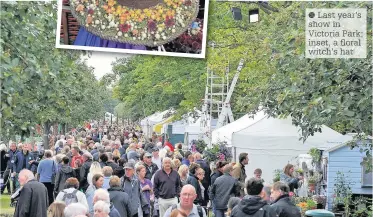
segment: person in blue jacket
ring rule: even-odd
[[[21,170],[26,169],[33,171],[35,166],[33,163],[35,162],[35,158],[34,156],[29,150],[28,144],[24,144],[22,147],[22,151],[17,152],[14,156],[12,162],[13,169],[12,170],[13,173],[12,174],[14,178],[15,176],[16,188],[19,188],[20,185],[18,181],[18,176]]]

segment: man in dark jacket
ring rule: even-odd
[[[289,186],[285,183],[281,182],[275,182],[271,190],[271,196],[273,200],[274,198],[274,202],[271,206],[276,212],[278,216],[279,217],[301,217],[301,215],[300,211],[292,202],[289,196],[289,192],[290,192]]]
[[[129,207],[131,216],[138,216],[139,206],[144,212],[144,209],[148,209],[148,204],[146,199],[143,194],[141,189],[140,182],[136,177],[134,174],[135,170],[135,162],[131,160],[127,163],[126,163],[124,167],[125,169],[125,176],[124,176],[120,179],[121,181],[121,186],[122,190],[128,194],[131,200],[130,199]]]
[[[203,199],[201,189],[200,184],[198,180],[197,173],[198,169],[202,168],[201,167],[199,164],[195,163],[191,163],[191,164],[189,167],[189,174],[187,179],[187,183],[185,184],[189,184],[191,185],[195,188],[197,195],[196,199],[194,201],[195,204],[202,205],[206,205],[201,203],[203,203]]]
[[[120,178],[116,176],[112,176],[109,183],[110,187],[108,190],[110,198],[110,201],[118,211],[121,215],[121,217],[131,217],[130,214],[130,210],[129,206],[130,202],[130,199],[127,193],[124,192],[120,185]]]
[[[4,178],[4,181],[7,185],[2,186],[1,190],[1,194],[3,194],[3,192],[5,189],[6,186],[8,190],[8,193],[12,193],[14,192],[16,187],[14,182],[13,181],[13,185],[11,190],[10,181],[8,181],[9,177],[10,174],[13,168],[13,166],[12,162],[14,157],[17,153],[18,152],[16,144],[16,142],[11,142],[10,146],[10,150],[6,153],[3,160],[6,162],[6,167],[3,178]]]
[[[27,144],[24,144],[22,147],[22,151],[17,152],[14,156],[12,164],[13,168],[12,172],[13,177],[15,177],[16,181],[16,186],[18,189],[19,185],[18,181],[18,175],[22,169],[27,169],[33,171],[33,162],[35,162],[35,158],[31,152],[30,152]]]
[[[92,156],[90,153],[86,152],[87,153],[84,153],[82,157],[83,157],[84,162],[80,169],[80,186],[83,190],[85,192],[89,185],[87,179],[88,174],[93,161],[92,160],[93,157]]]
[[[146,173],[145,178],[151,180],[153,176],[158,169],[158,166],[154,163],[152,161],[152,153],[146,152],[141,156],[142,158],[142,160],[146,169]]]
[[[261,196],[263,188],[263,184],[261,180],[255,178],[251,178],[247,183],[246,187],[248,195],[245,196],[238,205],[234,207],[231,213],[231,217],[275,217],[277,216],[275,211],[266,201],[262,200]]]
[[[228,207],[227,207],[230,197],[240,196],[240,186],[238,182],[239,181],[234,178],[233,178],[231,174],[233,170],[233,165],[229,164],[224,167],[224,175],[223,175],[216,179],[216,180],[211,188],[210,193],[210,198],[213,202],[215,207],[215,217],[224,217]]]
[[[58,193],[64,189],[65,183],[67,179],[73,177],[75,178],[76,176],[75,172],[72,167],[69,166],[69,159],[66,155],[64,158],[63,156],[62,163],[63,163],[55,178],[54,192],[57,193]]]
[[[14,216],[21,217],[47,217],[47,211],[49,203],[48,200],[48,193],[47,189],[43,184],[36,181],[33,173],[29,170],[21,170],[18,176],[18,180],[22,188],[20,192],[19,200],[16,207],[15,211]]]

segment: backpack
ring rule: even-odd
[[[72,193],[68,193],[64,191],[62,191],[64,194],[63,198],[61,199],[65,202],[66,206],[67,206],[72,203],[77,203],[78,201],[77,195],[76,195],[78,191],[76,188]]]
[[[197,208],[199,217],[203,217],[203,213],[202,208],[200,205],[197,205]],[[171,212],[175,209],[177,208],[177,204],[173,204],[171,210]]]

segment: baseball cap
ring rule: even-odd
[[[152,157],[152,153],[146,152],[145,155],[145,157]]]
[[[135,169],[135,167],[133,163],[132,162],[128,162],[124,165],[124,169]]]

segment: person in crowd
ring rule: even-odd
[[[137,172],[139,183],[140,181],[140,186],[145,198],[149,208],[144,211],[143,213],[143,217],[150,217],[150,207],[151,201],[150,203],[150,198],[153,193],[153,187],[152,183],[149,178],[148,180],[146,177],[147,169],[146,171],[146,166],[140,165],[136,168],[136,174]]]
[[[171,152],[174,152],[174,146],[170,143],[168,139],[166,139],[164,145],[166,147],[168,147]]]
[[[145,166],[146,172],[145,178],[149,180],[151,180],[153,176],[159,168],[158,167],[155,163],[152,162],[152,154],[147,152],[142,155],[143,159],[142,157],[143,165]]]
[[[184,156],[184,153],[182,149],[183,148],[182,145],[183,147],[182,143],[178,143],[176,144],[175,145],[175,149],[174,153],[179,154],[182,156]]]
[[[230,216],[232,211],[234,207],[240,203],[241,199],[237,197],[231,197],[228,202],[228,204],[227,217],[229,217]]]
[[[108,157],[108,161],[107,161],[106,165],[111,167],[113,170],[114,171],[118,166],[118,164],[114,162],[113,155],[113,153],[112,152],[108,152],[106,153]]]
[[[94,207],[98,202],[102,201],[109,205],[109,209],[108,216],[113,217],[121,217],[120,213],[118,211],[110,201],[110,197],[108,192],[107,190],[100,188],[102,189],[97,189],[94,194],[93,203]],[[96,209],[95,211],[95,217],[96,215]]]
[[[254,178],[256,178],[262,180],[263,184],[264,183],[264,179],[262,179],[261,175],[262,177],[262,170],[259,168],[258,168],[254,170]]]
[[[69,166],[69,159],[66,155],[62,160],[62,165],[59,171],[56,176],[55,180],[54,191],[56,194],[64,189],[66,180],[71,177],[76,177],[75,171],[74,171],[72,167]]]
[[[140,213],[147,212],[147,209],[149,209],[147,202],[143,194],[141,189],[140,182],[136,177],[134,173],[135,173],[135,165],[134,167],[135,162],[131,159],[129,162],[125,164],[124,169],[125,167],[125,174],[121,179],[121,184],[122,188],[129,196],[131,198],[129,206],[130,208],[130,213],[132,217],[137,217],[141,215]]]
[[[301,214],[299,209],[294,205],[289,196],[290,189],[288,185],[287,184],[280,181],[273,184],[273,186],[271,190],[271,197],[272,201],[274,201],[271,207],[275,210],[278,217],[301,217]]]
[[[265,200],[269,205],[271,202],[271,197],[270,199],[271,191],[271,186],[265,185],[263,188],[262,195],[261,195],[263,200]]]
[[[100,166],[99,162],[95,161],[91,164],[91,166],[89,172],[87,176],[87,181],[90,186],[92,183],[92,179],[95,174],[99,174],[103,175],[102,172],[101,166]]]
[[[55,162],[52,157],[53,157],[52,151],[47,149],[44,153],[44,159],[40,161],[40,162],[37,168],[38,180],[40,182],[45,185],[46,189],[47,187],[48,193],[49,205],[53,203],[54,199],[54,198],[53,194],[54,190],[55,179],[57,167]]]
[[[110,166],[106,166],[102,168],[102,172],[104,177],[104,182],[102,188],[105,189],[109,189],[110,187],[109,183],[112,176],[113,171],[111,167]]]
[[[136,148],[136,144],[132,143],[132,145],[131,143],[128,149],[127,155],[127,159],[128,161],[132,159],[133,160],[137,162],[138,161],[140,157],[139,153],[138,153]]]
[[[80,203],[86,207],[87,209],[89,208],[88,203],[86,197],[84,193],[78,190],[79,188],[79,183],[77,179],[72,177],[70,178],[68,178],[65,183],[65,189],[59,192],[56,198],[56,201],[60,201],[66,203],[64,204],[68,205],[71,203]]]
[[[162,161],[159,155],[159,149],[158,147],[154,147],[152,151],[152,162],[156,164],[158,168],[162,168],[162,163],[161,163]]]
[[[65,155],[61,154],[58,154],[54,156],[54,159],[57,165],[56,170],[57,168],[56,173],[57,173],[59,172],[63,164],[62,160]]]
[[[124,159],[119,159],[118,162],[118,167],[113,171],[113,175],[115,175],[119,177],[120,178],[124,176],[125,172],[124,167],[125,162],[126,164],[126,160]]]
[[[231,213],[231,217],[276,217],[276,213],[274,209],[269,205],[268,205],[266,201],[262,200],[261,196],[263,188],[263,184],[261,180],[254,178],[252,178],[247,181],[246,188],[248,195],[245,196],[236,207],[234,207]]]
[[[87,180],[88,174],[91,166],[93,162],[91,153],[87,152],[82,155],[82,157],[84,162],[80,169],[80,188],[85,192],[89,185],[88,181]]]
[[[248,163],[249,161],[248,157],[248,153],[240,153],[239,158],[239,164],[236,164],[233,168],[232,176],[238,180],[241,186],[240,197],[243,197],[245,194],[244,190],[245,186],[245,181],[247,176],[246,174],[245,167]]]
[[[225,161],[218,161],[216,164],[216,168],[212,174],[211,175],[211,185],[209,186],[212,186],[217,178],[223,175],[224,171],[224,167],[229,163]]]
[[[202,205],[201,204],[203,200],[201,188],[199,182],[199,180],[197,176],[199,169],[201,168],[199,164],[195,163],[191,163],[189,167],[189,175],[187,179],[187,184],[188,184],[192,185],[195,189],[197,194],[197,197],[194,202],[196,204]]]
[[[94,174],[92,178],[92,183],[87,189],[86,193],[87,204],[88,202],[89,209],[88,209],[90,214],[93,215],[94,212],[93,207],[93,200],[94,194],[96,190],[101,188],[104,180],[103,175],[99,174]]]
[[[239,196],[240,194],[240,185],[238,181],[238,180],[233,177],[232,178],[233,168],[232,166],[233,165],[229,164],[224,167],[224,175],[223,175],[216,179],[210,190],[210,198],[213,202],[215,207],[215,217],[224,217],[224,213],[226,212],[228,207],[227,207],[229,199],[234,196]]]
[[[170,217],[187,217],[186,213],[184,213],[184,212],[177,209],[175,209],[171,212]]]
[[[94,217],[112,217],[109,215],[110,211],[110,205],[107,203],[103,201],[99,201],[95,203],[94,208]],[[118,214],[119,216],[119,213]]]
[[[8,194],[12,194],[15,191],[16,187],[15,182],[12,182],[12,186],[11,187],[11,182],[8,180],[10,179],[9,177],[13,168],[13,160],[17,153],[18,152],[16,142],[12,141],[10,144],[9,150],[3,157],[4,163],[2,160],[2,165],[6,166],[5,170],[3,174],[3,178],[5,183],[6,184],[1,187],[1,194],[3,194],[6,187],[7,189]]]
[[[117,176],[112,176],[109,183],[110,187],[108,190],[110,199],[114,206],[118,211],[120,213],[121,217],[131,217],[130,213],[130,209],[129,205],[131,200],[126,192],[123,191],[120,185],[120,178]]]
[[[181,165],[179,168],[178,173],[180,177],[181,185],[181,187],[187,184],[187,181],[189,170],[188,166],[184,165]]]
[[[94,161],[98,161],[100,160],[100,156],[105,153],[105,149],[104,146],[100,146],[96,149],[98,150],[96,153],[92,154],[93,158]]]
[[[113,145],[112,150],[113,153],[115,151],[113,150],[118,150],[120,154],[121,157],[124,153],[125,155],[125,150],[121,145],[121,144],[120,140],[116,140]]]
[[[56,201],[52,203],[49,207],[47,211],[47,217],[60,217],[64,216],[64,210],[66,206],[64,202]]]
[[[189,167],[192,162],[194,162],[194,158],[193,154],[189,151],[186,151],[184,156],[184,160],[183,158],[182,164],[187,165]]]
[[[171,163],[172,167],[172,169],[178,172],[179,167],[181,166],[181,161],[178,159],[173,159]]]
[[[186,184],[188,185],[183,186],[180,193],[180,204],[179,202],[176,206],[176,203],[171,205],[166,211],[163,217],[169,217],[171,216],[171,212],[176,209],[186,214],[186,216],[191,217],[206,217],[206,213],[204,209],[200,206],[199,206],[193,203],[197,197],[197,195],[195,189],[192,185]]]
[[[17,204],[15,210],[14,216],[19,217],[47,217],[47,210],[49,205],[48,196],[48,191],[46,187],[41,183],[35,180],[34,174],[30,170],[24,169],[19,172],[18,177],[18,181],[21,187],[19,199]]]
[[[204,171],[205,175],[204,174],[204,179],[201,181],[203,186],[206,190],[204,194],[203,195],[204,201],[209,201],[208,191],[207,190],[211,184],[211,170],[208,164],[204,159],[203,161],[201,154],[197,152],[197,153],[194,154],[195,162],[195,163],[199,164]],[[206,206],[208,204],[203,204],[203,206]]]
[[[296,177],[295,178],[293,174],[294,172],[294,166],[291,164],[287,164],[284,168],[283,173],[280,174],[280,181],[281,181],[285,183],[289,186],[291,192],[294,192],[294,189],[298,189],[299,185],[298,184],[300,180],[303,180],[303,178],[302,176]]]
[[[170,206],[177,203],[177,197],[180,193],[181,183],[179,175],[176,171],[172,170],[171,165],[171,159],[166,157],[162,162],[163,168],[155,173],[154,178],[154,192],[155,196],[158,200],[160,215],[162,217]]]
[[[19,188],[20,186],[19,182],[18,181],[18,174],[19,174],[21,170],[26,169],[33,171],[35,170],[33,163],[35,161],[35,157],[34,156],[29,150],[29,148],[27,144],[23,144],[21,149],[23,150],[18,152],[14,155],[12,165],[13,163],[12,176],[16,178],[15,179],[16,188]]]
[[[79,203],[71,203],[71,204],[65,207],[64,212],[64,217],[76,217],[81,215],[84,216],[88,216],[88,209],[83,205]]]
[[[207,189],[203,186],[202,181],[204,180],[205,176],[205,172],[202,168],[198,168],[196,172],[196,176],[198,180],[198,184],[200,185],[202,201],[200,201],[200,205],[205,207],[206,205],[207,207],[208,200],[209,202],[208,198],[205,197],[205,192],[209,190]]]

